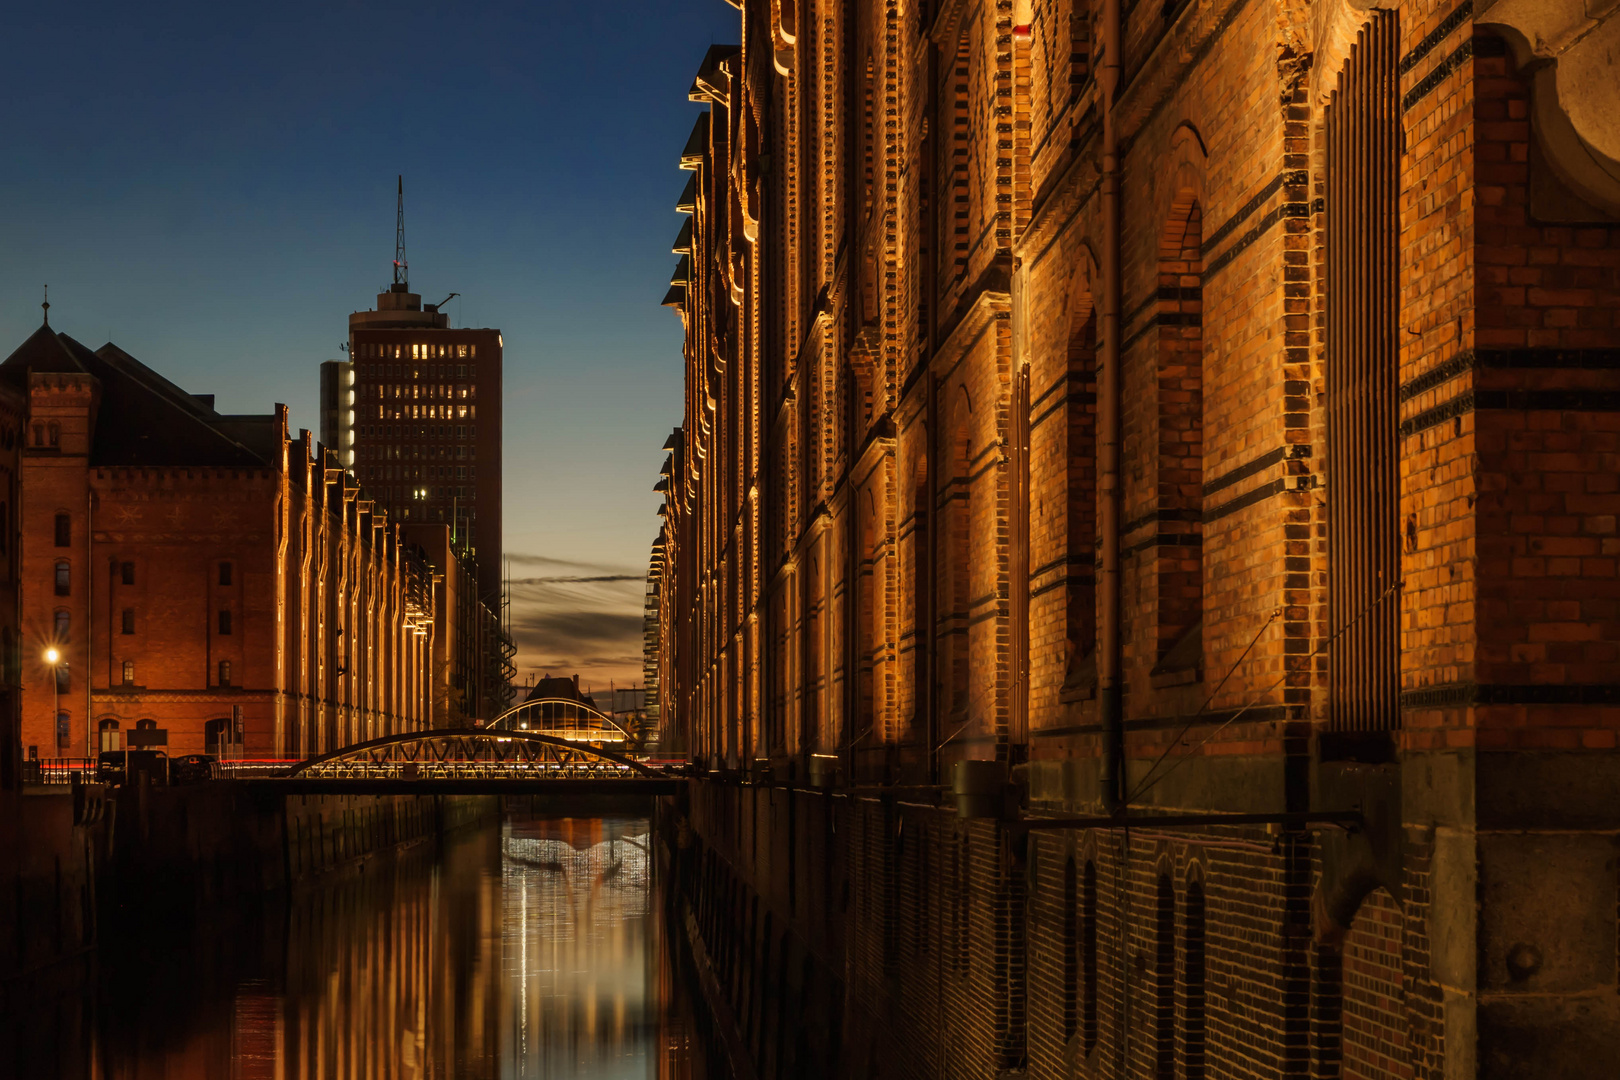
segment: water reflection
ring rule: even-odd
[[[425,846],[331,880],[232,928],[202,928],[176,949],[175,929],[103,947],[101,993],[94,1007],[89,1070],[65,1068],[56,1075],[136,1080],[152,1077],[342,1080],[346,1078],[644,1077],[683,1074],[681,1023],[675,1016],[646,819],[567,819],[509,816],[500,826],[461,834],[437,850]]]

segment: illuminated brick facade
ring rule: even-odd
[[[425,726],[429,713],[434,589],[427,564],[409,556],[394,526],[333,459],[325,460],[307,431],[291,436],[284,407],[269,415],[219,415],[210,396],[188,395],[111,343],[94,352],[45,325],[0,365],[0,381],[28,401],[20,466],[22,743],[33,757],[82,756],[123,746],[130,730],[143,723],[167,730],[169,754],[209,751],[252,756],[306,756],[357,741]]]
[[[1369,7],[1204,0],[1127,7],[1116,0],[746,0],[738,47],[710,49],[690,91],[704,108],[680,156],[688,181],[669,295],[685,327],[686,405],[655,554],[664,742],[710,770],[694,796],[693,889],[733,1007],[820,1017],[811,1045],[760,1047],[763,1066],[867,1076],[1553,1076],[1588,1072],[1619,1033],[1613,791],[1620,787],[1620,533],[1620,202],[1578,164],[1592,126],[1550,64],[1577,69],[1579,49],[1452,0]],[[964,759],[1007,777],[1028,815],[1130,813],[1136,824],[1032,834],[927,809]],[[1269,822],[1154,825],[1155,816],[1257,814]],[[1307,817],[1353,814],[1352,832]]]

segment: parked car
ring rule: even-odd
[[[219,760],[215,755],[197,753],[183,755],[169,760],[169,777],[172,784],[186,784],[202,782],[213,778],[213,765]]]
[[[118,785],[132,782],[137,774],[146,773],[152,785],[166,785],[169,781],[169,759],[164,751],[148,749],[101,751],[97,764],[97,780],[105,784]]]

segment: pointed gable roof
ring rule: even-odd
[[[189,394],[110,342],[94,352],[68,335],[55,331],[47,324],[40,327],[0,365],[0,383],[27,393],[31,373],[72,373],[88,375],[99,381],[101,393],[90,454],[91,465],[175,467],[180,466],[256,468],[272,467],[279,463],[279,449],[265,431],[275,425],[276,416],[220,416],[204,400]]]
[[[26,391],[29,372],[58,373],[86,373],[86,368],[64,345],[59,335],[44,323],[0,365],[0,378],[18,388]]]
[[[219,430],[212,421],[223,420],[218,414],[110,342],[92,354],[72,338],[61,335],[74,351],[83,350],[88,366],[103,382],[102,400],[91,455],[92,464],[119,466],[210,466],[265,467],[272,463]]]

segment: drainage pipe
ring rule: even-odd
[[[1103,803],[1112,814],[1124,804],[1124,744],[1122,694],[1122,637],[1120,567],[1121,465],[1121,362],[1120,337],[1121,285],[1120,250],[1120,163],[1114,108],[1121,72],[1122,51],[1120,0],[1104,0],[1102,26],[1104,52],[1098,76],[1102,99],[1101,251],[1102,291],[1097,453],[1099,538],[1098,580],[1099,618],[1098,664],[1100,721],[1104,732]]]

